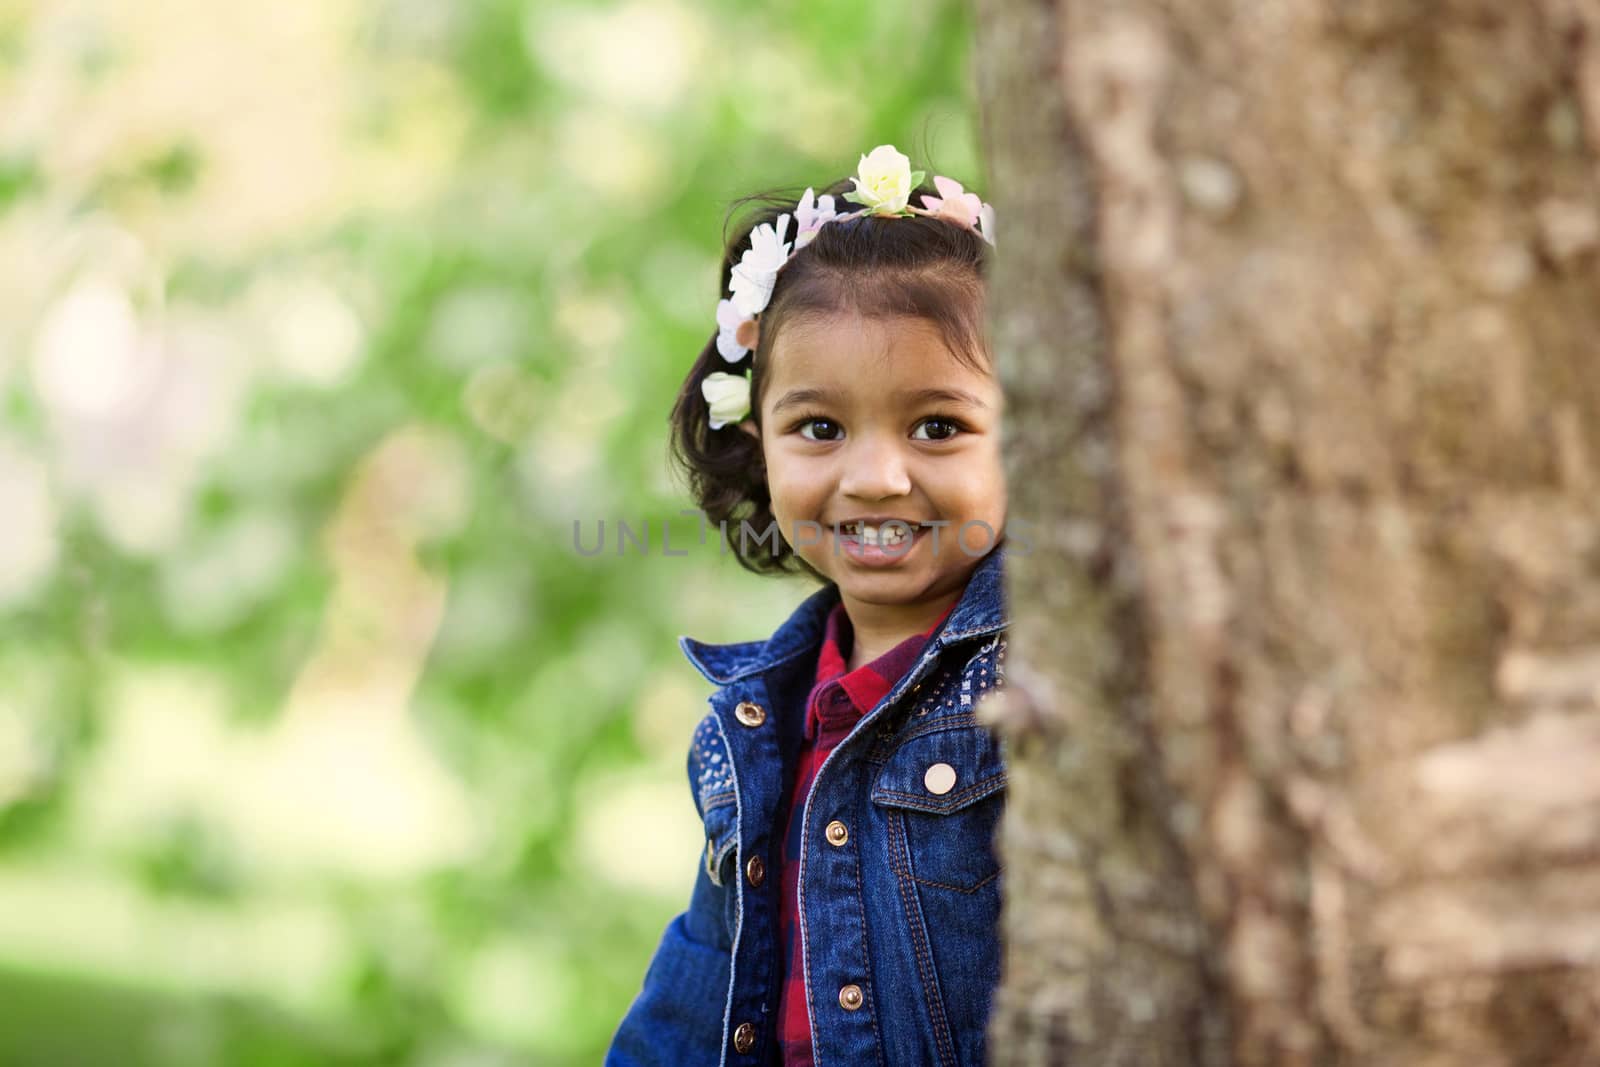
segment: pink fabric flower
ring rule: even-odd
[[[983,203],[980,215],[979,232],[991,246],[995,246],[995,238],[996,216],[994,208],[989,203]]]
[[[923,195],[922,199],[925,208],[935,213],[936,217],[943,218],[976,231],[985,206],[977,194],[965,192],[960,183],[943,176],[935,176],[933,180],[940,196]]]
[[[796,207],[795,213],[798,229],[794,244],[796,250],[805,247],[813,238],[822,225],[836,217],[837,213],[834,209],[834,197],[826,194],[819,198],[815,197],[814,188],[808,187],[803,197]]]

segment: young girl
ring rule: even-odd
[[[688,909],[670,923],[606,1058],[609,1065],[815,1064],[830,1067],[982,1064],[990,1002],[999,971],[1000,871],[993,844],[1007,774],[999,743],[973,716],[978,697],[1000,683],[1004,656],[1002,574],[1005,501],[1000,454],[1001,395],[984,335],[984,278],[994,219],[990,207],[943,176],[928,190],[905,156],[885,144],[862,158],[857,177],[766,209],[725,251],[717,332],[690,372],[673,412],[674,446],[701,507],[751,571],[807,571],[823,583],[768,639],[720,646],[681,637],[683,653],[717,689],[689,749],[689,780],[708,840]],[[836,212],[835,196],[860,207]]]

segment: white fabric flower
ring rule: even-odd
[[[924,172],[911,172],[909,158],[890,145],[881,145],[860,159],[857,176],[851,179],[855,185],[854,191],[845,194],[845,199],[863,205],[872,215],[898,215],[904,212],[913,189],[923,180]]]
[[[750,350],[739,341],[738,334],[740,327],[751,320],[750,316],[742,315],[732,301],[727,299],[723,299],[718,302],[716,316],[719,329],[717,340],[717,350],[727,362],[737,362]]]
[[[709,421],[711,429],[718,429],[746,418],[750,411],[750,377],[746,375],[736,375],[718,371],[708,375],[702,380],[701,391],[709,406]]]
[[[989,203],[983,203],[979,218],[979,232],[990,245],[995,246],[995,229],[996,221],[994,208]]]
[[[808,187],[796,208],[795,215],[797,226],[797,232],[794,244],[797,251],[809,244],[823,225],[837,216],[834,206],[834,197],[828,194],[815,199],[813,188]]]
[[[769,302],[778,270],[786,263],[790,253],[790,245],[784,240],[791,217],[786,213],[779,217],[776,227],[769,223],[764,223],[754,229],[750,236],[751,247],[743,253],[740,263],[733,268],[729,287],[733,302],[739,313],[747,317],[759,314]]]

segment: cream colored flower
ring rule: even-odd
[[[870,153],[861,157],[857,175],[851,179],[855,185],[854,191],[845,193],[844,199],[863,205],[870,214],[889,216],[904,214],[912,191],[923,180],[924,172],[911,172],[909,158],[890,145],[880,145]]]
[[[746,375],[736,375],[718,371],[708,375],[702,380],[701,391],[709,406],[709,422],[712,429],[718,429],[746,418],[750,411],[750,377]]]

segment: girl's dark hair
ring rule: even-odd
[[[869,215],[843,222],[830,221],[779,270],[768,306],[759,314],[759,346],[732,365],[716,349],[716,326],[683,383],[670,417],[672,461],[686,474],[692,495],[710,523],[725,524],[727,544],[744,567],[756,573],[807,573],[824,578],[795,554],[775,525],[760,442],[731,423],[713,431],[700,383],[712,372],[752,373],[750,418],[759,426],[763,386],[775,341],[786,321],[848,313],[874,318],[913,317],[931,322],[957,360],[978,371],[992,365],[984,328],[984,291],[989,245],[979,234],[949,221],[921,216],[882,218]],[[799,196],[768,192],[736,200],[729,217],[748,204],[756,207],[740,221],[722,256],[719,295],[726,295],[733,266],[740,260],[754,227],[793,213]],[[855,186],[846,178],[816,193],[833,195],[840,215],[858,209],[841,196]],[[921,206],[921,194],[938,195],[927,182],[913,192],[911,203]],[[792,219],[787,235],[792,240],[796,229]]]

